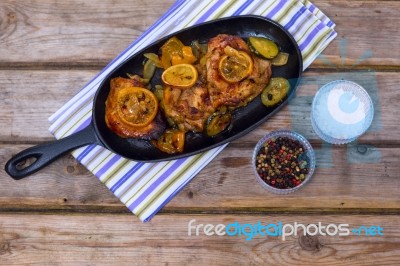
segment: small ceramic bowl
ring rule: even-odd
[[[310,179],[314,172],[316,160],[314,150],[308,140],[301,135],[293,131],[287,130],[278,130],[271,132],[259,140],[254,150],[252,160],[253,168],[258,182],[268,191],[278,194],[288,194],[293,192],[304,186]],[[260,151],[268,141],[276,144],[276,147],[281,147],[280,144],[275,142],[278,138],[281,140],[291,140],[298,141],[302,150],[294,158],[290,158],[295,154],[289,152],[285,155],[277,155],[276,161],[282,158],[283,162],[278,164],[284,168],[277,169],[276,164],[267,159],[263,162],[269,164],[264,172],[256,167],[259,162],[258,156]],[[298,177],[299,173],[303,173],[303,181],[301,178],[297,179],[293,176],[290,181],[284,177],[279,177],[281,182],[290,182],[291,185],[286,188],[281,188],[277,187],[278,176],[283,172],[287,176],[286,172],[283,171],[289,171]],[[284,160],[294,163],[293,169],[290,165],[287,170],[285,166],[288,166],[287,161],[285,164]],[[269,183],[273,182],[270,180],[276,180],[275,185],[269,184],[267,182],[267,178],[269,178]],[[286,154],[286,150],[280,149],[279,150],[282,154]],[[263,151],[264,155],[269,155],[272,153]]]

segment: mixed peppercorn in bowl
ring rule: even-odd
[[[311,177],[315,169],[315,154],[311,145],[304,137],[294,131],[284,130],[278,130],[269,133],[258,142],[253,153],[253,165],[257,179],[262,186],[269,191],[279,194],[288,194],[298,189],[306,184]]]

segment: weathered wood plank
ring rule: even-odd
[[[143,1],[139,0],[131,1],[86,1],[68,0],[61,3],[57,1],[16,1],[6,0],[0,2],[1,26],[0,31],[2,51],[0,55],[0,61],[3,67],[7,66],[7,62],[25,63],[29,66],[32,61],[35,66],[52,62],[57,62],[64,65],[91,64],[103,66],[122,51],[134,40],[168,10],[174,1]]]
[[[325,215],[321,216],[261,215],[157,215],[151,223],[141,224],[133,215],[99,215],[95,214],[83,215],[0,214],[0,256],[2,264],[11,265],[36,264],[45,265],[52,264],[131,265],[312,265],[395,265],[400,259],[400,243],[399,216],[365,216],[361,215],[351,216],[337,216]],[[280,237],[258,235],[246,242],[246,235],[236,236],[218,235],[206,236],[201,229],[196,237],[196,229],[191,229],[191,235],[188,235],[188,222],[195,218],[191,225],[208,224],[214,225],[221,224],[226,225],[237,222],[241,224],[255,224],[259,222],[263,225],[280,223],[292,225],[296,222],[304,225],[321,223],[322,226],[348,224],[350,229],[362,226],[380,226],[383,236],[359,236],[352,233],[347,236],[303,236],[303,231],[299,230],[297,236],[288,236],[284,242]]]
[[[43,209],[87,210],[94,209],[99,210],[103,209],[112,210],[116,208],[120,210],[127,210],[114,195],[92,174],[84,167],[75,160],[72,155],[65,156],[60,159],[42,171],[34,175],[19,182],[8,176],[3,169],[5,163],[11,156],[19,151],[28,147],[25,145],[0,145],[0,160],[2,167],[0,174],[0,179],[2,183],[1,190],[5,193],[0,193],[0,200],[3,209]],[[35,184],[33,188],[31,184]]]
[[[84,65],[98,65],[103,66],[117,55],[163,14],[172,4],[174,0],[156,1],[142,1],[138,0],[126,2],[121,0],[113,1],[87,2],[83,4],[79,1],[71,0],[62,3],[51,1],[15,1],[7,0],[0,3],[1,25],[0,31],[2,52],[0,56],[0,65],[4,68],[11,66],[37,67],[43,65],[48,67],[58,65],[71,66]],[[331,64],[319,59],[314,63],[312,67],[343,68],[348,68],[361,62],[362,68],[374,67],[397,69],[400,63],[400,48],[392,44],[400,43],[400,37],[395,26],[400,24],[399,12],[400,6],[397,1],[385,1],[383,5],[380,1],[339,1],[317,0],[312,2],[329,16],[337,25],[338,36],[334,41],[324,52]]]
[[[376,148],[369,146],[337,146],[337,147],[314,145],[317,153],[317,169],[309,184],[292,194],[278,196],[265,191],[257,182],[251,164],[253,146],[234,143],[229,146],[188,184],[166,207],[163,211],[228,211],[247,210],[251,212],[263,210],[287,211],[312,210],[333,211],[351,209],[370,211],[377,209],[388,212],[392,211],[396,212],[400,211],[400,200],[398,192],[400,188],[400,147],[386,147]],[[41,171],[25,179],[17,181],[13,180],[1,169],[0,176],[0,209],[45,209],[127,211],[126,207],[116,199],[106,187],[82,166],[77,163],[72,156],[66,156]],[[28,147],[28,145],[0,145],[0,161],[5,163],[13,154]]]
[[[15,142],[39,142],[54,139],[48,131],[49,124],[46,119],[51,115],[67,101],[98,72],[94,70],[44,71],[37,70],[33,71],[24,70],[16,71],[8,71],[2,70],[0,74],[0,86],[1,90],[0,99],[4,107],[0,109],[0,124],[8,126],[0,128],[0,141]],[[291,128],[303,134],[311,140],[319,140],[312,130],[310,119],[310,115],[312,98],[320,86],[335,79],[347,79],[355,81],[364,86],[369,92],[374,101],[375,115],[373,124],[368,133],[361,137],[362,142],[376,142],[399,143],[400,118],[395,114],[400,101],[400,95],[397,90],[400,82],[400,73],[388,72],[341,72],[337,73],[306,71],[297,92],[297,96],[284,108],[268,121],[253,132],[240,139],[241,143],[253,143],[268,131],[281,128]],[[29,123],[29,130],[26,129]]]
[[[400,187],[399,162],[399,150],[389,148],[369,149],[363,154],[360,148],[358,152],[356,147],[345,146],[337,147],[325,146],[315,147],[317,154],[317,169],[311,181],[303,188],[292,194],[278,196],[265,191],[257,182],[251,166],[252,148],[241,148],[237,145],[227,149],[195,178],[168,206],[173,207],[200,207],[204,208],[208,206],[234,208],[251,207],[287,209],[292,210],[299,208],[316,209],[343,208],[356,208],[361,209],[365,208],[398,209],[400,205],[400,199],[398,193]]]
[[[337,37],[327,48],[323,53],[325,57],[316,60],[311,67],[349,69],[353,68],[374,69],[399,69],[400,61],[400,47],[391,45],[393,43],[398,43],[400,38],[395,25],[400,25],[400,19],[398,15],[400,11],[400,5],[398,1],[354,1],[338,0],[334,1],[322,0],[311,1],[336,23],[335,29],[338,33]]]
[[[48,120],[49,116],[55,112],[97,74],[97,71],[81,71],[77,70],[59,71],[13,71],[0,71],[0,88],[1,90],[0,99],[2,106],[0,113],[0,124],[5,126],[0,128],[0,141],[26,141],[33,142],[43,140],[50,140],[55,138],[48,131],[49,124]]]

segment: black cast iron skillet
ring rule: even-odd
[[[15,179],[20,179],[37,171],[67,152],[79,147],[90,144],[100,145],[119,155],[132,160],[146,162],[153,162],[176,159],[196,154],[234,140],[248,133],[264,122],[285,105],[294,94],[302,71],[302,60],[301,53],[293,37],[281,26],[275,22],[259,16],[239,16],[220,19],[200,24],[174,33],[161,39],[132,56],[110,73],[100,86],[94,98],[93,111],[91,124],[81,131],[62,139],[49,143],[29,148],[17,154],[6,163],[5,169],[8,174]],[[126,77],[126,73],[141,74],[143,67],[142,63],[144,59],[143,54],[149,52],[158,53],[159,49],[170,37],[175,36],[185,44],[190,44],[193,40],[197,40],[204,44],[211,38],[221,33],[241,36],[245,38],[252,36],[262,36],[270,38],[277,43],[282,51],[289,53],[289,60],[286,65],[279,67],[273,67],[273,76],[283,77],[289,80],[291,84],[289,95],[282,103],[269,109],[263,105],[258,97],[246,106],[234,111],[231,128],[215,137],[209,137],[204,134],[187,133],[184,152],[172,155],[164,153],[151,145],[149,141],[123,138],[119,137],[107,128],[105,121],[105,102],[109,93],[111,79],[118,76]],[[151,81],[152,85],[161,84],[159,70]],[[25,167],[19,166],[29,159],[33,159],[31,164]]]

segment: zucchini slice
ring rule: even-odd
[[[279,53],[276,57],[271,60],[272,65],[277,66],[281,66],[286,65],[288,61],[289,55],[288,53],[280,52]]]
[[[288,94],[290,88],[290,84],[287,79],[280,77],[275,77],[277,78],[272,78],[267,86],[263,91],[261,94],[261,100],[264,105],[268,107],[271,107],[277,104],[283,100]]]
[[[271,59],[277,56],[279,52],[279,49],[276,43],[269,39],[262,37],[258,37],[253,36],[249,37],[249,45],[251,50],[256,54],[267,59]]]

